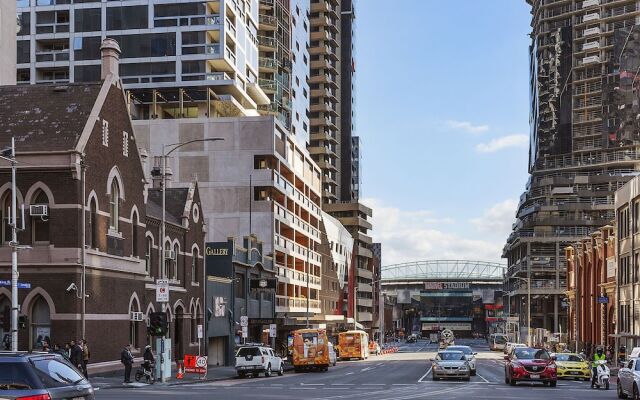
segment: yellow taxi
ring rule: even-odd
[[[556,357],[557,377],[559,378],[579,379],[590,380],[591,376],[591,370],[588,362],[579,355],[574,353],[555,353],[551,355]]]

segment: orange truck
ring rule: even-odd
[[[341,360],[352,359],[367,359],[369,356],[369,337],[366,332],[358,330],[353,330],[351,331],[343,332],[339,333],[338,341],[339,345],[339,356]]]
[[[293,332],[293,365],[296,372],[304,370],[314,370],[327,371],[330,363],[329,346],[329,341],[325,329],[301,329]]]

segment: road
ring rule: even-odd
[[[470,382],[444,381],[432,381],[429,361],[435,354],[436,346],[421,342],[402,345],[397,353],[373,357],[365,361],[340,362],[328,372],[310,373],[288,373],[281,377],[233,379],[208,383],[173,386],[154,385],[141,388],[126,388],[104,389],[97,392],[97,399],[172,399],[189,396],[194,399],[248,399],[363,400],[454,399],[491,400],[513,398],[525,400],[556,399],[615,399],[615,383],[609,391],[591,389],[588,382],[560,381],[556,388],[522,384],[512,387],[505,384],[502,353],[490,352],[485,342],[471,341],[467,343],[478,351],[477,374]],[[459,340],[457,344],[466,344]]]

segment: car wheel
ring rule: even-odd
[[[473,370],[471,370],[471,376],[476,376],[477,372],[475,369]]]
[[[264,373],[265,377],[270,377],[271,375],[271,364],[268,364],[268,365]]]
[[[508,375],[505,374],[505,378],[504,381],[505,379],[505,384],[509,384],[510,382]]]
[[[549,386],[549,383],[551,382],[544,381],[543,383],[542,381],[544,387]]]
[[[432,379],[434,381],[436,381],[440,378],[438,378],[434,375],[433,374]]]
[[[252,375],[253,378],[257,378],[259,376],[259,372],[253,372]]]
[[[517,383],[515,379],[511,378],[510,377],[509,384],[512,386],[516,386],[516,382]]]
[[[627,396],[622,389],[622,388],[621,384],[619,380],[617,380],[617,395],[619,399],[623,399],[627,398]]]
[[[241,379],[245,377],[245,373],[243,372],[239,372],[236,374],[239,376],[237,377]]]
[[[466,377],[465,376],[464,381],[470,381],[471,377],[470,379],[470,375]]]
[[[638,390],[638,388],[634,383],[633,390],[633,400],[640,400],[640,394]]]
[[[549,383],[550,387],[556,387],[557,383],[557,381],[552,381]]]
[[[278,375],[281,376],[285,375],[284,374],[284,371],[282,363],[281,363],[280,367],[278,371]]]
[[[605,382],[605,390],[609,390],[610,388],[610,384],[608,380]]]

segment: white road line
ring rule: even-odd
[[[415,384],[406,384],[402,383],[404,384],[392,384],[392,386],[412,386]]]
[[[363,372],[368,371],[373,369],[376,367],[367,367],[365,368],[364,368],[360,371]]]
[[[489,383],[490,383],[489,381],[482,376],[476,373],[476,376],[482,379],[484,382]]]
[[[418,380],[418,384],[419,383],[423,382],[423,379],[428,376],[431,372],[432,371],[432,367],[430,367],[426,373]]]
[[[314,383],[316,384],[310,383],[300,383],[301,386],[323,386],[326,384],[322,383]]]
[[[387,384],[379,384],[369,383],[365,383],[361,385],[366,386],[384,386]]]
[[[339,383],[335,384],[331,384],[331,386],[355,386],[355,384],[343,383]]]

